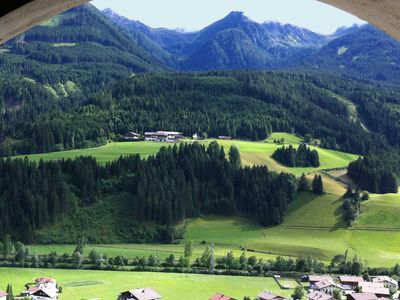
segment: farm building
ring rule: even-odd
[[[6,300],[6,299],[8,295],[6,292],[2,291],[0,291],[0,300]]]
[[[218,136],[218,139],[223,140],[230,140],[233,138],[229,136]]]
[[[327,275],[310,275],[309,277],[308,275],[309,287],[311,289],[316,289],[315,283],[316,284],[317,282],[321,282],[328,281],[333,282],[333,280],[331,276]]]
[[[21,296],[24,297],[28,297],[32,300],[54,300],[58,299],[58,293],[53,290],[45,288],[33,287],[32,287],[27,290],[22,292],[21,291]]]
[[[399,286],[397,281],[392,278],[388,276],[379,276],[374,278],[371,280],[375,283],[381,283],[385,286],[383,287],[389,288],[398,289]]]
[[[145,140],[147,141],[166,142],[176,142],[183,138],[183,137],[182,133],[178,132],[164,131],[159,131],[155,132],[146,132],[145,135]]]
[[[281,300],[286,299],[283,297],[266,291],[261,293],[256,297],[260,300]]]
[[[343,287],[347,290],[352,290],[357,287],[358,287],[360,282],[364,282],[364,279],[360,276],[339,276],[340,283],[341,283]]]
[[[332,295],[335,290],[342,292],[344,289],[344,287],[339,284],[336,283],[332,280],[327,279],[329,280],[325,280],[317,282],[313,284],[315,290],[317,290],[323,292],[327,294]]]
[[[58,293],[57,282],[55,279],[51,278],[39,278],[35,280],[35,283],[36,287],[40,288],[53,290]]]
[[[163,297],[154,290],[150,288],[139,288],[141,289],[136,289],[128,291],[122,292],[118,298],[118,300],[159,300]]]
[[[208,300],[237,300],[231,297],[220,293],[217,293]]]
[[[136,141],[140,140],[141,136],[140,134],[134,132],[130,132],[128,133],[124,135],[123,134],[123,139],[127,141]]]
[[[334,298],[333,296],[320,291],[314,291],[306,295],[307,298],[311,300],[334,300]]]

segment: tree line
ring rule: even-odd
[[[291,144],[287,147],[284,146],[281,148],[276,149],[272,155],[274,159],[283,164],[290,167],[312,167],[316,168],[320,166],[319,157],[317,150],[313,150],[308,147],[304,144],[300,144],[296,150]]]
[[[374,155],[370,154],[350,163],[348,166],[348,174],[362,190],[366,190],[372,193],[379,193],[383,194],[388,193],[398,193],[398,177],[400,174],[400,155],[398,151],[392,151]]]

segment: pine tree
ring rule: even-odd
[[[314,194],[320,195],[324,193],[324,190],[322,178],[320,175],[315,175],[315,176],[312,183],[312,190]]]
[[[303,173],[300,178],[298,184],[298,191],[310,191],[310,183],[305,174]]]
[[[192,256],[193,254],[193,243],[192,241],[188,241],[185,246],[184,256],[185,258],[189,258],[189,260]]]
[[[8,257],[11,253],[12,252],[13,244],[11,240],[11,236],[8,234],[6,234],[3,239],[3,255],[4,259],[8,259]]]
[[[8,294],[6,298],[8,300],[14,300],[14,298],[12,286],[13,285],[9,284],[8,283],[6,293]]]
[[[241,166],[241,160],[240,153],[237,147],[233,145],[232,145],[229,150],[229,161],[232,167],[236,170],[238,170]]]

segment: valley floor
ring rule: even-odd
[[[63,289],[60,299],[65,300],[90,299],[115,300],[120,292],[136,288],[145,287],[149,287],[153,288],[161,294],[165,300],[182,299],[186,299],[201,300],[208,299],[217,292],[224,293],[238,299],[243,299],[244,295],[253,298],[262,291],[271,291],[284,296],[289,296],[292,291],[288,290],[281,290],[273,278],[265,278],[221,276],[177,274],[153,273],[116,272],[98,271],[64,270],[19,269],[0,268],[0,289],[5,290],[8,283],[12,283],[14,292],[16,294],[23,290],[26,283],[31,282],[36,278],[45,277],[51,277],[56,279]]]

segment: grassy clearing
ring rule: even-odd
[[[225,276],[193,275],[181,274],[151,273],[116,272],[69,270],[48,270],[26,269],[0,269],[0,289],[4,290],[9,282],[13,284],[14,294],[24,289],[24,285],[28,282],[32,282],[32,279],[44,276],[55,277],[63,287],[63,292],[59,298],[63,300],[89,299],[98,298],[104,300],[115,300],[119,292],[140,287],[151,287],[157,290],[163,297],[163,299],[187,299],[188,294],[192,300],[202,300],[207,299],[218,291],[240,299],[247,295],[253,298],[259,293],[265,290],[269,290],[284,296],[289,296],[291,291],[281,290],[272,278],[239,277]]]
[[[52,46],[55,47],[73,47],[77,45],[77,43],[53,43]]]
[[[272,170],[280,172],[289,172],[298,176],[304,173],[313,172],[317,170],[342,167],[346,167],[351,161],[358,159],[356,155],[326,149],[316,148],[320,156],[321,168],[289,168],[282,165],[271,158],[272,153],[280,146],[270,142],[276,139],[285,138],[286,142],[296,146],[301,140],[296,136],[285,133],[275,133],[265,142],[254,142],[233,140],[229,141],[218,141],[227,151],[230,146],[234,145],[238,147],[241,153],[243,165],[266,165]],[[41,159],[50,160],[56,160],[62,158],[72,158],[84,155],[84,156],[93,155],[100,163],[104,163],[114,160],[122,155],[138,154],[144,157],[157,153],[162,146],[167,146],[171,144],[152,142],[127,142],[125,143],[111,143],[101,147],[88,149],[83,149],[42,154],[29,155],[28,157],[33,160],[38,161]],[[207,140],[202,143],[208,144],[212,140]]]
[[[400,194],[387,194],[385,195],[372,195],[370,200],[367,201],[362,204],[362,212],[357,219],[355,225],[356,228],[368,228],[389,229],[396,229],[400,230]]]

